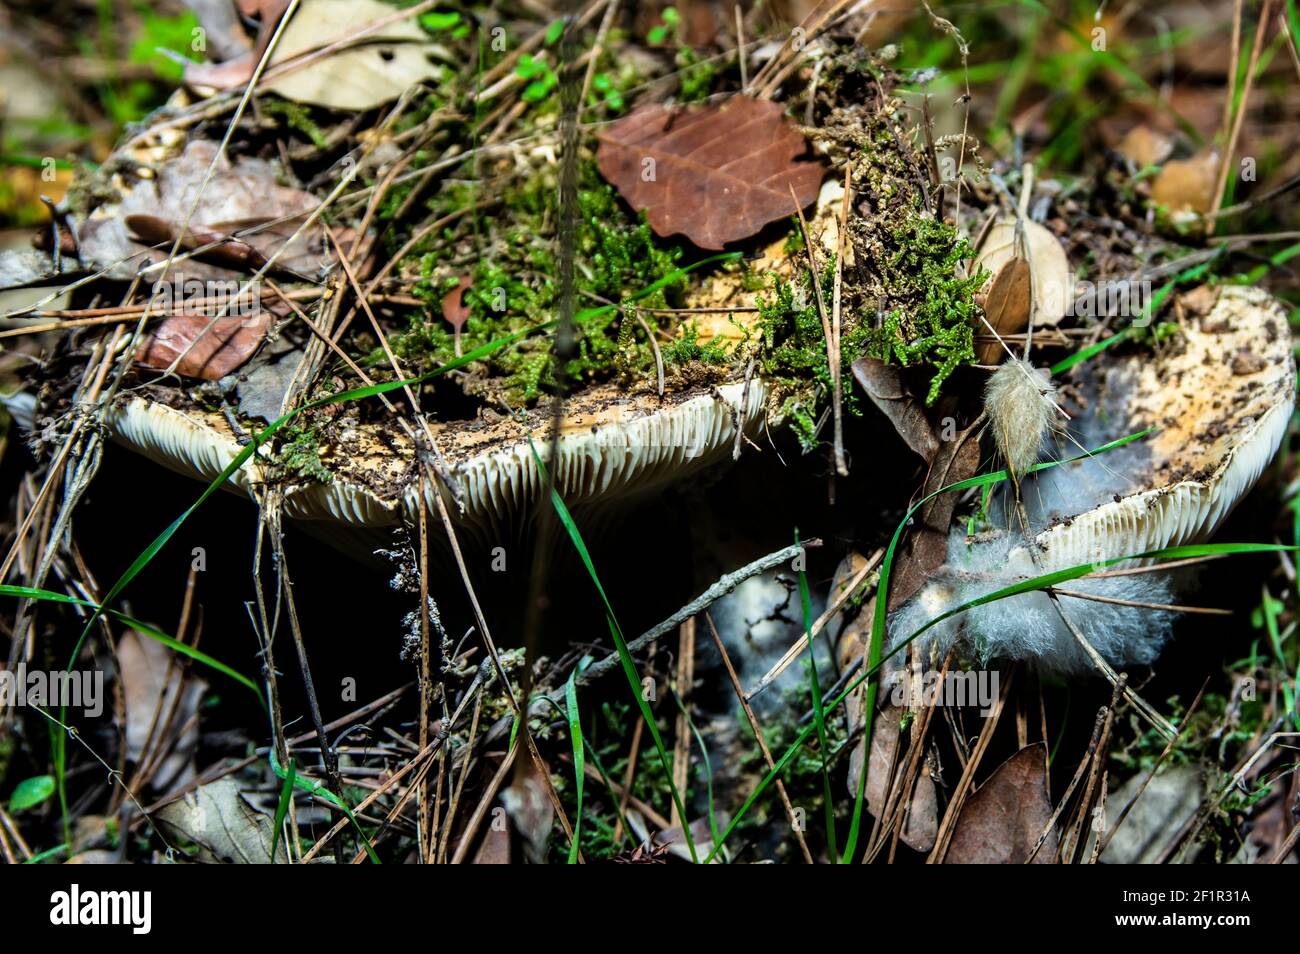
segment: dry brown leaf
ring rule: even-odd
[[[488,825],[470,863],[476,865],[488,865],[511,864],[511,849],[510,832],[507,826]]]
[[[258,158],[244,157],[233,163],[219,163],[210,181],[203,185],[218,148],[216,142],[193,140],[180,156],[161,163],[152,178],[114,178],[120,198],[97,207],[79,226],[83,256],[95,266],[107,269],[109,277],[125,281],[135,277],[141,265],[164,261],[172,243],[164,241],[158,249],[134,239],[128,221],[143,226],[155,220],[176,231],[189,219],[189,230],[195,239],[206,232],[226,233],[243,223],[286,220],[274,228],[243,236],[241,242],[268,257],[280,248],[319,204],[319,200],[302,190],[280,185],[274,164]],[[333,263],[319,226],[312,226],[281,252],[275,262],[287,270],[313,277]],[[242,271],[191,258],[169,270],[168,280],[226,281],[239,277]]]
[[[1024,221],[1024,250],[1020,249],[1016,237],[1016,220],[1014,216],[1002,216],[988,231],[979,249],[975,265],[996,276],[1007,262],[1027,252],[1033,274],[1034,320],[1035,327],[1055,327],[1065,315],[1071,291],[1071,271],[1064,249],[1054,234],[1041,224],[1028,219]]]
[[[1005,263],[994,277],[986,297],[984,307],[986,319],[1000,338],[1022,333],[1028,325],[1030,315],[1031,295],[1031,280],[1029,263],[1023,257],[1015,256]],[[996,339],[977,345],[977,356],[979,363],[987,365],[1000,363],[1004,351],[1003,344]]]
[[[240,50],[240,34],[229,34],[229,27],[222,29],[216,15],[210,12],[202,21],[205,28],[218,27],[215,35],[228,34],[226,42],[214,43],[213,53],[223,57],[223,62],[201,63],[186,63],[184,77],[188,85],[225,89],[243,85],[250,80],[274,33],[279,20],[289,5],[289,0],[237,0],[240,14],[247,19],[260,19],[256,47],[250,45],[245,38]],[[214,5],[206,2],[204,6]]]
[[[1189,220],[1208,212],[1214,200],[1219,163],[1218,154],[1211,149],[1186,160],[1173,160],[1164,165],[1152,184],[1152,203],[1165,207],[1174,220]]]
[[[949,864],[1024,864],[1053,812],[1047,788],[1047,749],[1043,743],[1035,743],[1022,749],[1000,766],[980,788],[967,799],[957,820],[944,861]],[[1053,831],[1035,857],[1034,863],[1050,863],[1055,852],[1056,835]]]
[[[251,317],[224,317],[215,319],[206,315],[173,315],[164,319],[151,334],[137,363],[143,366],[160,370],[168,369],[178,356],[185,354],[175,369],[179,375],[216,381],[242,366],[256,351],[265,337],[270,317],[264,312]]]
[[[1138,170],[1151,166],[1159,165],[1169,156],[1173,148],[1173,140],[1168,136],[1154,130],[1146,125],[1139,125],[1131,129],[1116,147],[1117,151],[1132,163]]]
[[[522,837],[525,851],[533,863],[543,863],[556,817],[556,813],[536,764],[530,762],[522,776],[501,793],[501,800],[509,817]]]
[[[138,764],[147,751],[149,760],[155,760],[160,752],[165,753],[151,779],[152,788],[160,791],[188,782],[193,775],[192,761],[199,739],[198,723],[194,718],[208,684],[200,678],[186,674],[174,652],[156,641],[129,630],[118,640],[117,655],[124,700],[126,758]]]
[[[906,769],[907,753],[899,753],[900,720],[905,710],[891,703],[877,713],[874,720],[865,796],[870,813],[879,820],[883,815],[889,794],[886,788],[896,774],[901,780]],[[934,847],[938,823],[937,797],[934,783],[923,764],[918,770],[906,816],[899,837],[902,842],[916,851],[927,852]],[[851,761],[849,779],[851,792],[855,794],[861,768],[861,745]]]
[[[155,245],[174,242],[180,236],[179,251],[194,251],[196,260],[211,262],[225,268],[254,271],[266,264],[267,259],[257,247],[231,235],[227,230],[215,228],[193,228],[184,232],[172,222],[150,215],[134,214],[126,217],[126,223],[132,237],[144,244]],[[262,233],[263,242],[270,237]]]
[[[245,864],[288,863],[284,839],[275,840],[273,816],[254,804],[240,789],[239,783],[231,778],[223,778],[201,786],[159,809],[152,817],[167,831],[198,846],[197,860],[207,863]],[[276,849],[272,859],[272,844]]]
[[[801,209],[816,200],[823,172],[820,162],[799,159],[807,150],[807,141],[777,103],[737,95],[719,107],[704,107],[681,112],[659,105],[646,106],[612,125],[601,134],[597,160],[602,176],[615,185],[634,210],[647,209],[649,224],[660,237],[682,233],[703,249],[721,249],[727,243],[753,236],[768,223],[795,213],[791,187]]]
[[[1205,785],[1199,769],[1193,765],[1165,767],[1148,780],[1147,773],[1139,772],[1107,795],[1105,831],[1109,832],[1118,822],[1119,813],[1127,808],[1128,812],[1122,825],[1116,830],[1101,857],[1104,862],[1115,864],[1152,864],[1165,854],[1200,807],[1205,794]]]
[[[920,404],[903,384],[900,370],[872,357],[864,357],[854,362],[852,369],[854,377],[875,405],[889,420],[908,447],[928,462],[933,459],[940,446]]]
[[[908,753],[899,753],[900,720],[904,710],[890,702],[874,716],[870,758],[867,762],[868,775],[865,793],[869,810],[874,817],[881,818],[887,802],[887,787],[905,771]],[[934,845],[938,821],[937,800],[934,782],[922,764],[914,782],[900,837],[903,843],[917,851],[928,852]],[[875,604],[874,596],[842,632],[837,649],[837,658],[843,670],[866,656]],[[845,705],[850,731],[859,734],[864,724],[865,686],[860,686],[846,698]],[[863,768],[865,747],[860,737],[850,754],[846,785],[850,796],[855,796]],[[905,677],[903,657],[896,656],[883,661],[878,677],[881,687],[892,686],[892,680]]]

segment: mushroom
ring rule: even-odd
[[[750,432],[762,422],[766,389],[755,379],[747,389],[742,382],[666,395],[662,400],[650,393],[627,394],[611,384],[585,389],[566,401],[555,478],[556,488],[573,507],[652,491],[728,456],[735,441],[738,418]],[[385,527],[416,516],[420,483],[411,479],[414,450],[406,434],[389,422],[353,427],[339,446],[323,448],[324,455],[336,460],[329,483],[307,482],[288,485],[283,500],[283,515],[301,520],[334,522],[341,530]],[[537,452],[545,461],[549,455],[549,417],[540,409],[529,413],[525,427],[514,421],[434,423],[430,426],[462,491],[463,509],[458,512],[446,487],[440,487],[458,525],[489,536],[534,504],[544,484],[527,435],[533,434]],[[171,469],[210,483],[243,450],[222,414],[178,409],[137,396],[113,407],[107,420],[116,441]],[[229,479],[228,488],[250,494],[267,479],[267,460],[255,454]],[[374,535],[340,533],[337,538],[373,539]]]
[[[566,400],[556,487],[572,508],[633,497],[683,478],[728,456],[735,445],[738,421],[752,435],[770,416],[770,391],[759,375],[709,388],[699,387],[658,396],[646,391],[630,393],[612,383],[586,388]],[[340,446],[321,449],[331,462],[332,481],[290,484],[283,499],[282,514],[300,520],[333,522],[326,539],[353,553],[372,549],[380,540],[373,530],[416,518],[418,483],[410,478],[415,454],[408,436],[391,424],[358,425]],[[490,540],[534,505],[543,483],[527,438],[530,433],[543,460],[549,455],[549,419],[546,408],[529,412],[525,428],[515,421],[429,422],[463,495],[463,510],[458,511],[446,486],[441,488],[456,523],[469,532]],[[106,421],[116,441],[179,473],[210,482],[226,468],[242,449],[223,414],[177,408],[136,395],[111,409]],[[703,310],[691,320],[702,339],[722,338],[732,345],[744,338],[743,326],[752,326],[756,294],[733,272],[723,271],[705,278],[690,294],[690,304]],[[823,186],[810,226],[825,256],[837,248],[836,215],[844,190],[831,180]],[[267,458],[254,456],[229,479],[229,488],[249,495],[267,480]],[[751,266],[790,277],[802,259],[791,260],[778,239]]]
[[[963,526],[952,531],[945,569],[890,621],[891,638],[902,641],[940,614],[1017,581],[1067,567],[1095,564],[1208,539],[1259,477],[1283,439],[1295,401],[1296,371],[1286,313],[1265,291],[1231,285],[1215,291],[1203,288],[1189,297],[1213,298],[1201,317],[1188,317],[1179,336],[1154,357],[1145,351],[1118,358],[1098,357],[1081,367],[1075,385],[1086,407],[1067,424],[1074,442],[1088,449],[1152,427],[1154,434],[1115,451],[1043,471],[1025,480],[1021,492],[1029,527],[968,544]],[[1067,589],[1103,598],[1108,602],[1062,597],[1062,612],[1040,591],[980,605],[930,628],[923,638],[944,648],[965,634],[983,658],[1033,659],[1049,671],[1082,671],[1092,665],[1088,651],[1061,617],[1065,615],[1085,641],[1113,666],[1152,663],[1170,634],[1173,613],[1154,608],[1174,603],[1175,582],[1170,572],[1074,580]],[[1063,445],[1057,457],[1077,456],[1080,447]],[[1005,526],[1018,526],[1015,516],[993,515]]]

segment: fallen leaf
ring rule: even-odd
[[[889,793],[886,787],[896,774],[900,779],[904,776],[909,753],[899,753],[900,721],[905,710],[891,703],[877,713],[874,720],[865,796],[869,812],[877,819],[881,819],[886,807]],[[923,762],[918,769],[900,836],[902,842],[916,851],[927,852],[934,846],[938,823],[937,797],[934,783]],[[858,743],[854,758],[850,760],[849,789],[855,796],[860,777],[862,744]]]
[[[1015,256],[1002,265],[993,280],[985,299],[984,309],[986,319],[1000,338],[1021,333],[1028,327],[1030,314],[1031,296],[1031,280],[1029,263],[1023,257]],[[1003,344],[996,339],[977,344],[977,356],[979,363],[987,365],[1000,363],[1004,352]],[[979,330],[987,332],[987,327]]]
[[[900,370],[872,357],[864,357],[854,362],[852,369],[855,379],[875,405],[889,420],[908,447],[925,460],[930,461],[938,451],[939,444],[919,402],[912,396],[903,383]]]
[[[1024,864],[1053,813],[1047,790],[1047,749],[1043,743],[1035,743],[1022,749],[1000,766],[976,792],[968,797],[957,820],[944,861],[948,864]],[[1035,857],[1034,863],[1050,864],[1055,851],[1057,837],[1053,830]]]
[[[276,360],[267,361],[240,375],[241,379],[236,387],[240,413],[245,416],[260,418],[270,423],[282,415],[285,396],[302,359],[302,351],[294,350],[287,355]]]
[[[256,807],[241,793],[238,783],[233,778],[224,778],[202,786],[155,811],[153,818],[174,834],[199,847],[198,860],[208,863],[264,864],[270,862],[274,835],[273,816]],[[275,863],[287,863],[286,850],[282,838],[276,848]]]
[[[1174,221],[1188,221],[1208,212],[1213,203],[1219,166],[1218,154],[1211,149],[1189,159],[1169,161],[1164,165],[1152,184],[1151,199],[1154,204],[1164,206]]]
[[[721,249],[727,243],[753,236],[769,223],[792,214],[816,200],[824,168],[816,161],[798,159],[807,151],[807,141],[777,103],[737,95],[722,105],[679,111],[659,105],[646,106],[607,128],[600,136],[597,160],[602,175],[616,186],[633,209],[646,210],[651,227],[661,237],[681,233],[703,249]]]
[[[400,19],[374,31],[364,33],[371,24],[394,16],[395,7],[375,0],[304,0],[277,44],[271,60],[271,68],[303,53],[366,33],[361,44],[346,47],[268,82],[265,88],[291,100],[341,110],[362,111],[378,107],[397,98],[411,86],[438,77],[449,54],[433,42],[412,16]]]
[[[510,833],[508,826],[499,828],[493,825],[488,825],[480,843],[473,856],[471,864],[511,864]]]
[[[444,317],[452,326],[459,333],[470,314],[470,308],[464,304],[464,294],[473,287],[473,277],[467,274],[459,277],[457,286],[445,294],[441,303],[441,308]]]
[[[183,355],[175,370],[178,375],[215,381],[235,371],[252,356],[265,337],[270,318],[265,312],[250,317],[224,317],[215,319],[205,315],[172,315],[162,320],[148,338],[142,355],[136,360],[143,367],[166,370],[179,356]]]
[[[254,4],[240,3],[238,12],[231,0],[184,0],[186,6],[192,10],[203,30],[208,52],[221,60],[230,60],[250,53],[252,47],[241,24],[239,13],[252,17],[254,13],[250,6],[260,9],[262,5],[260,1]]]
[[[1173,148],[1173,141],[1169,136],[1156,131],[1145,125],[1139,125],[1131,129],[1115,149],[1139,170],[1162,163],[1170,154]]]
[[[8,810],[13,813],[20,812],[35,807],[50,798],[54,793],[56,789],[54,776],[49,775],[41,775],[28,778],[19,782],[15,787],[11,796]]]
[[[1041,224],[1028,219],[1023,220],[1025,250],[1020,249],[1016,237],[1016,220],[1014,216],[1003,216],[989,229],[982,242],[975,263],[976,270],[982,268],[995,277],[1008,262],[1027,253],[1033,275],[1034,327],[1054,327],[1065,316],[1071,290],[1071,270],[1063,247],[1054,234]]]
[[[826,597],[828,606],[840,599],[848,596],[847,590],[851,582],[863,569],[867,563],[867,558],[854,549],[841,559],[832,577],[831,584]],[[825,630],[833,640],[837,638],[847,618],[857,612],[851,600],[846,600],[845,604],[826,625]],[[868,575],[866,582],[870,581],[872,576]]]
[[[855,797],[865,761],[868,772],[865,794],[868,809],[875,818],[881,818],[887,803],[886,784],[892,784],[892,773],[904,771],[904,755],[897,755],[903,709],[888,701],[874,715],[870,760],[864,759],[865,746],[860,735],[864,724],[865,683],[847,697],[845,705],[850,732],[860,736],[850,754],[846,784],[850,797]],[[933,846],[937,833],[938,816],[936,792],[933,780],[923,766],[918,769],[899,839],[914,850],[928,852]],[[837,658],[841,669],[846,670],[860,659],[865,659],[874,614],[875,600],[874,596],[844,629],[837,647]],[[905,677],[905,660],[901,654],[883,660],[877,678],[880,687],[878,699],[887,698],[897,680]]]
[[[17,247],[0,250],[0,290],[13,289],[46,281],[57,276],[52,257],[46,252],[30,247]]]
[[[158,249],[134,239],[128,222],[145,229],[162,228],[173,237],[194,209],[189,228],[192,239],[206,233],[226,234],[235,223],[277,221],[278,226],[244,236],[238,241],[268,257],[278,250],[319,204],[319,200],[303,190],[280,185],[275,165],[265,160],[246,156],[233,163],[221,162],[204,188],[208,170],[217,154],[217,143],[194,139],[179,156],[161,163],[153,178],[114,177],[121,198],[102,204],[78,223],[85,263],[106,270],[109,278],[131,280],[143,265],[164,261],[172,245],[166,240]],[[277,265],[302,275],[315,276],[333,264],[321,227],[314,224],[278,255]],[[241,277],[247,266],[227,267],[191,258],[169,270],[169,281],[192,280],[227,281]]]
[[[636,808],[629,808],[625,814],[628,826],[638,839],[643,854],[667,853],[686,861],[692,861],[691,850],[685,839],[682,827],[678,825],[653,833],[644,817]],[[701,861],[714,850],[708,817],[703,817],[691,822],[690,829],[696,857]],[[724,830],[731,821],[728,812],[719,811],[714,819],[720,830]],[[713,859],[713,864],[723,864],[722,851]]]
[[[254,271],[267,264],[267,258],[256,247],[232,235],[224,228],[191,228],[183,233],[177,225],[155,216],[137,214],[126,216],[126,222],[129,232],[142,243],[151,245],[170,244],[180,237],[179,251],[196,251],[194,258],[201,261],[208,261],[223,267],[238,270]],[[265,224],[266,220],[256,220],[253,224]]]
[[[548,844],[555,821],[556,813],[536,764],[530,763],[522,777],[502,792],[501,800],[509,817],[522,837],[526,853],[533,863],[544,863]]]
[[[138,765],[145,756],[157,766],[150,778],[151,787],[160,792],[187,782],[193,777],[193,757],[199,741],[198,723],[194,719],[207,687],[205,680],[183,672],[174,652],[156,641],[129,630],[118,640],[117,655],[124,700],[126,758]]]
[[[260,19],[256,46],[251,46],[241,32],[214,46],[213,51],[222,61],[211,63],[189,63],[185,64],[184,81],[192,87],[210,87],[216,90],[227,89],[246,84],[251,78],[268,45],[283,14],[288,7],[290,0],[236,0],[240,15],[248,19]],[[223,25],[220,14],[209,12],[203,26],[207,28],[209,20],[218,31],[225,32],[230,28]],[[204,6],[211,6],[211,0],[206,0]]]

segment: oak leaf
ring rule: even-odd
[[[632,208],[646,210],[650,226],[662,238],[679,232],[703,249],[722,249],[725,244],[753,236],[769,223],[796,212],[791,188],[801,209],[816,200],[823,172],[821,163],[798,158],[807,152],[807,141],[777,103],[737,95],[722,105],[677,112],[661,105],[647,106],[616,122],[601,134],[597,160],[602,175],[617,187]]]

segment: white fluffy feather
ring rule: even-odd
[[[990,659],[1035,660],[1043,670],[1066,674],[1080,673],[1094,669],[1087,655],[1061,619],[1049,596],[1035,591],[985,604],[929,628],[920,640],[944,653],[957,639],[963,639],[985,663]],[[891,645],[903,641],[937,615],[1028,577],[1038,576],[1058,567],[1035,565],[1023,538],[1013,532],[995,540],[967,545],[963,530],[957,527],[950,536],[947,566],[912,600],[892,615],[888,624]],[[1170,637],[1173,613],[1061,596],[1060,606],[1088,642],[1114,666],[1152,663]],[[1071,581],[1062,588],[1111,598],[1146,603],[1170,604],[1174,601],[1171,573],[1155,572],[1136,575]]]
[[[1037,462],[1042,445],[1053,428],[1057,411],[1052,401],[1055,388],[1046,372],[1021,359],[1010,358],[989,378],[985,393],[985,405],[989,418],[989,423],[999,450],[1011,474],[1018,478]]]

